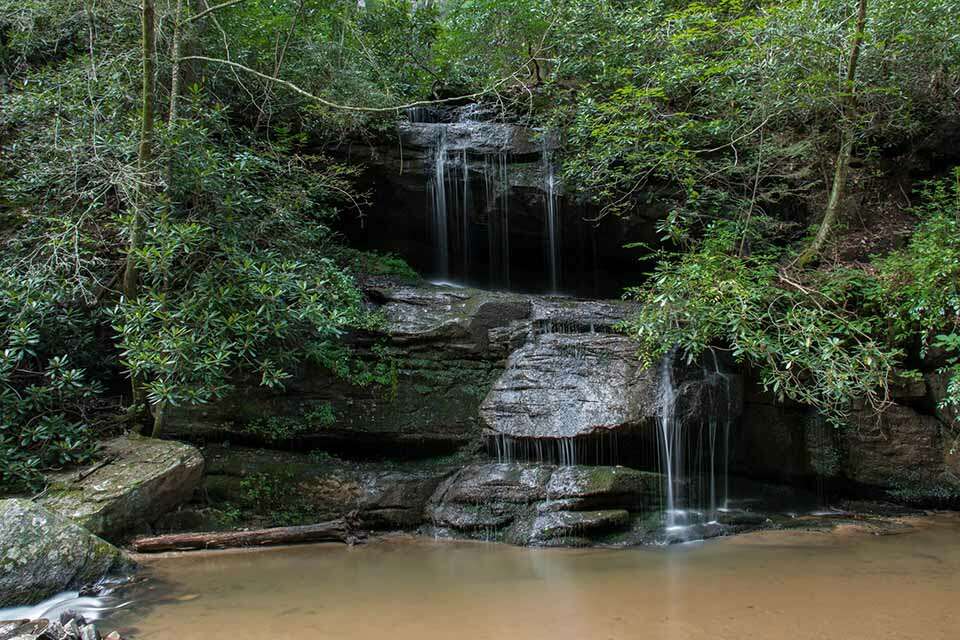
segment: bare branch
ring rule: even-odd
[[[217,5],[211,6],[195,15],[188,18],[186,22],[190,23],[200,19],[216,11],[238,4],[245,0],[229,0]]]
[[[351,105],[345,105],[333,102],[311,93],[289,81],[263,73],[239,63],[233,61],[197,55],[183,57],[182,60],[198,60],[225,65],[245,72],[267,81],[279,84],[307,98],[334,109],[358,112],[383,113],[398,111],[416,107],[455,102],[477,98],[493,92],[511,80],[515,79],[516,74],[511,74],[500,79],[486,88],[474,93],[454,97],[431,100],[422,100],[404,104],[387,107],[366,107]]]

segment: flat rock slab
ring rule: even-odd
[[[201,453],[193,446],[177,442],[127,435],[109,441],[103,445],[101,462],[78,472],[62,473],[52,476],[48,497],[41,501],[45,507],[80,524],[96,534],[108,539],[114,539],[155,519],[190,499],[202,480],[204,461]]]
[[[62,591],[74,589],[94,583],[110,573],[128,568],[131,564],[120,550],[70,520],[50,511],[39,504],[23,499],[10,499],[0,502],[0,607],[35,604]]]

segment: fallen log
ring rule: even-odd
[[[349,544],[361,542],[365,536],[356,531],[344,518],[315,524],[241,531],[184,533],[139,538],[132,541],[131,546],[137,553],[154,553],[170,551],[185,551],[209,549],[223,549],[247,547],[284,545],[325,542],[343,542]]]

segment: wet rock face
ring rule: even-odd
[[[511,327],[512,323],[530,318],[532,309],[531,297],[521,295],[462,288],[398,285],[394,283],[372,281],[366,288],[369,295],[382,306],[380,308],[387,320],[387,333],[397,344],[438,343],[458,352],[483,354],[490,346],[491,332],[499,328]]]
[[[79,588],[97,581],[112,572],[127,569],[131,565],[120,550],[71,521],[54,513],[40,505],[27,500],[11,499],[0,502],[0,607],[34,604],[61,591]]]
[[[104,443],[102,450],[102,461],[90,468],[51,476],[49,495],[41,501],[46,508],[80,524],[95,534],[113,540],[132,530],[151,523],[163,514],[188,501],[200,484],[205,460],[196,448],[184,443],[127,435]]]
[[[954,435],[941,410],[940,418],[903,404],[893,404],[879,414],[868,408],[853,410],[847,424],[838,428],[817,419],[813,412],[798,405],[775,402],[771,396],[754,390],[748,394],[737,447],[739,454],[733,468],[746,475],[785,482],[811,483],[814,479],[828,480],[845,490],[873,495],[880,494],[910,503],[955,504],[960,496],[960,463],[954,452]],[[899,391],[898,399],[911,399],[923,406],[934,405],[915,387]]]
[[[636,348],[627,337],[599,334],[547,334],[513,352],[508,360],[506,371],[496,382],[481,406],[481,416],[486,426],[495,433],[515,437],[540,438],[576,437],[602,430],[625,429],[638,426],[658,413],[656,372],[640,368],[635,354]]]
[[[579,316],[534,321],[534,326],[561,332],[536,335],[510,355],[504,374],[497,380],[481,406],[481,416],[489,435],[523,440],[574,439],[606,434],[628,434],[651,430],[665,410],[671,410],[686,424],[706,424],[711,418],[735,419],[741,414],[742,402],[740,377],[701,367],[675,366],[671,379],[675,381],[667,394],[669,384],[657,368],[642,368],[636,354],[636,345],[626,336],[608,333],[618,320],[613,309],[595,305],[590,314],[588,305]],[[563,332],[564,323],[572,328]]]
[[[409,147],[427,150],[436,146],[441,139],[449,151],[454,152],[466,151],[480,155],[484,154],[493,155],[503,153],[515,155],[531,155],[541,153],[542,147],[531,129],[514,124],[497,122],[475,122],[463,121],[451,123],[422,123],[404,122],[399,125],[399,133],[403,144]]]
[[[427,508],[428,518],[439,530],[467,536],[498,540],[521,545],[566,544],[587,544],[591,537],[608,534],[628,527],[634,515],[657,501],[660,479],[658,475],[621,467],[565,467],[520,463],[493,463],[467,466],[439,486]]]
[[[611,335],[613,325],[629,315],[632,305],[620,302],[582,301],[450,287],[400,284],[386,279],[371,279],[364,285],[370,299],[387,319],[382,334],[357,340],[356,346],[361,354],[375,346],[386,351],[396,369],[396,382],[388,388],[376,385],[357,387],[334,378],[327,372],[306,368],[280,391],[265,390],[252,382],[222,402],[172,410],[168,431],[177,437],[206,442],[229,441],[240,444],[323,449],[351,457],[382,456],[405,458],[447,454],[481,439],[480,405],[503,370],[508,354],[550,333],[569,334],[558,343],[595,342],[599,359],[613,352],[625,368],[633,367],[627,339]],[[334,424],[297,430],[296,438],[283,442],[263,442],[245,433],[244,425],[267,417],[291,422],[298,428],[311,407],[328,403],[335,412]],[[615,382],[602,382],[596,374],[597,392],[585,387],[582,393],[616,394]],[[570,361],[557,361],[557,367],[568,366]]]

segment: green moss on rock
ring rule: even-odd
[[[0,502],[0,607],[34,604],[61,591],[79,588],[97,581],[109,574],[129,569],[133,564],[120,550],[73,522],[56,514],[29,500],[10,499]]]

